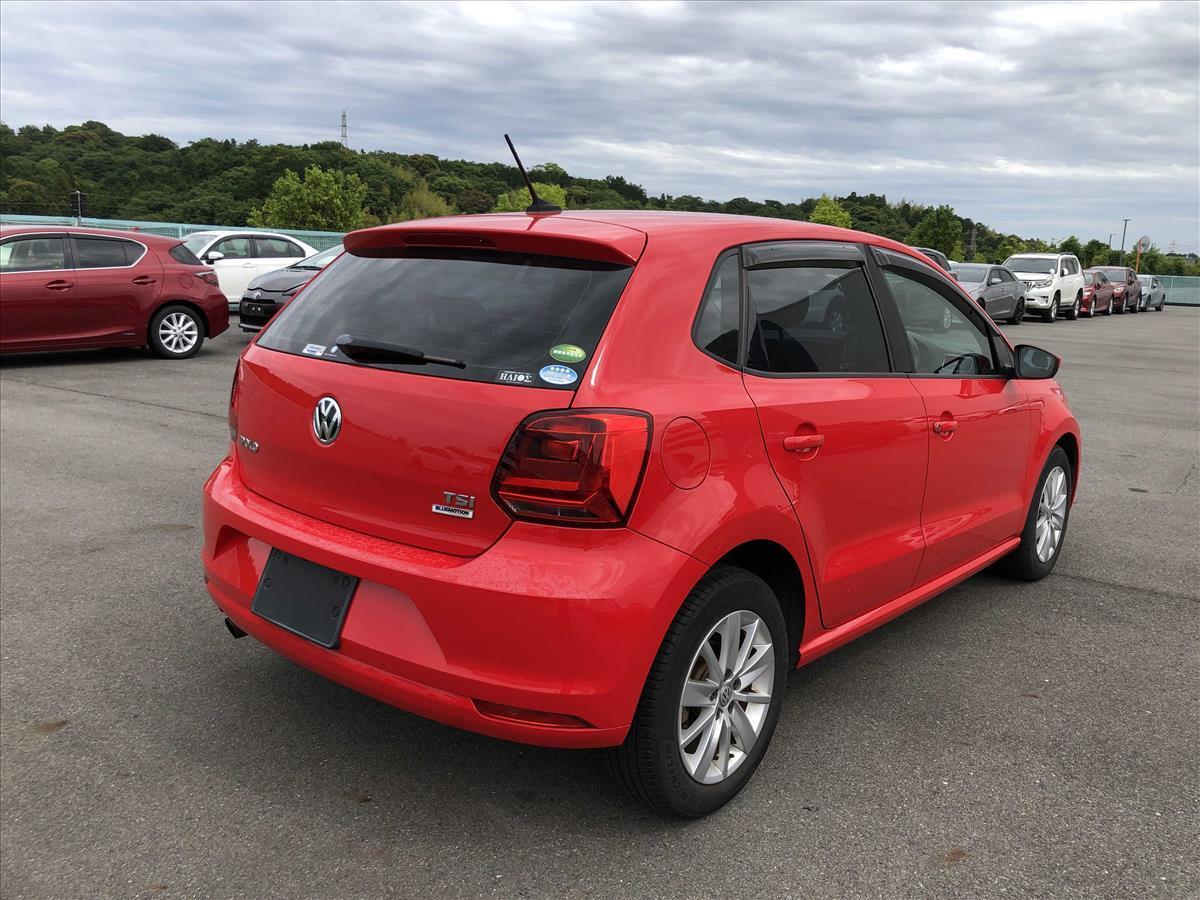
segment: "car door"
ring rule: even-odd
[[[238,303],[248,284],[258,273],[258,261],[255,256],[252,235],[231,235],[218,240],[206,251],[206,255],[214,253],[221,253],[221,258],[209,262],[216,272],[221,289],[230,303]]]
[[[272,237],[254,236],[254,243],[257,267],[257,274],[264,274],[277,271],[296,262],[305,256],[302,248],[293,242],[282,237]]]
[[[923,553],[920,519],[928,453],[923,402],[911,381],[892,371],[878,304],[868,280],[860,245],[822,242],[784,242],[743,248],[747,345],[743,381],[757,409],[769,459],[802,525],[817,586],[822,622],[833,628],[905,593],[913,584]]]
[[[75,295],[75,276],[71,264],[67,242],[63,234],[39,233],[13,236],[0,242],[0,347],[6,350],[32,349],[62,343],[70,343],[78,337],[71,309]]]
[[[918,583],[926,583],[978,558],[1022,531],[1029,498],[1024,495],[1032,417],[1026,393],[1012,374],[1011,352],[987,319],[976,312],[958,290],[926,266],[901,254],[880,250],[878,256],[886,284],[904,329],[904,339],[911,357],[909,380],[923,398],[929,462],[921,519],[925,550],[917,577]],[[944,331],[929,329],[922,309],[933,302],[954,310],[952,327]],[[922,315],[911,316],[912,307],[922,310]]]
[[[1015,312],[1020,296],[1020,285],[1010,271],[1002,267],[995,267],[994,271],[1000,280],[997,288],[998,294],[997,301],[998,305],[997,314],[992,318],[1010,318]]]
[[[144,343],[150,313],[162,288],[162,264],[141,242],[106,236],[74,234],[71,239],[75,262],[76,295],[73,305],[80,341],[107,345]]]

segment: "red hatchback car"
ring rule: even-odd
[[[229,328],[228,306],[213,270],[204,265],[177,239],[139,233],[73,228],[0,228],[0,353],[133,346],[147,346],[163,358],[182,359],[195,355],[206,337],[214,337]]]
[[[351,233],[343,256],[318,275],[245,350],[233,380],[229,452],[205,485],[203,561],[208,589],[234,635],[250,634],[303,666],[397,707],[487,735],[555,747],[606,747],[618,780],[661,812],[694,817],[718,808],[740,790],[762,759],[780,714],[788,669],[812,661],[998,561],[1023,580],[1046,576],[1060,554],[1079,470],[1080,431],[1055,380],[1059,358],[1031,346],[1014,347],[953,281],[906,246],[869,234],[791,221],[718,215],[589,211],[543,215],[491,215],[410,222]]]

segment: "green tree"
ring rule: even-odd
[[[252,209],[248,218],[249,225],[262,227],[293,228],[338,231],[348,231],[360,227],[364,220],[364,202],[368,188],[357,175],[334,170],[324,170],[314,165],[305,169],[303,180],[289,168],[276,180],[262,206]]]
[[[497,199],[492,211],[499,212],[524,212],[532,202],[529,190],[525,186],[503,193]],[[534,187],[540,199],[558,206],[563,209],[567,209],[567,197],[566,192],[561,186],[542,182],[534,182]]]
[[[847,228],[852,228],[852,219],[850,213],[835,200],[827,195],[823,194],[817,201],[809,218],[809,222]]]
[[[395,214],[395,220],[402,221],[430,218],[451,215],[455,212],[454,208],[429,188],[428,184],[422,179],[418,179],[413,189],[404,195]]]
[[[1027,250],[1026,242],[1020,238],[1014,235],[1009,235],[1002,240],[998,247],[995,261],[1001,263],[1010,256],[1022,253]]]
[[[943,205],[929,211],[909,233],[907,243],[911,245],[936,249],[949,257],[953,252],[956,244],[961,240],[962,230],[961,222],[951,206]]]
[[[1109,249],[1107,244],[1103,241],[1092,239],[1082,248],[1081,261],[1086,268],[1109,265]]]
[[[480,190],[470,188],[459,192],[455,199],[455,204],[459,211],[465,214],[473,214],[489,212],[494,204],[492,196]]]
[[[1083,247],[1077,237],[1072,235],[1060,242],[1057,248],[1058,252],[1073,254],[1082,261]]]

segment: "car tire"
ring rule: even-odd
[[[1045,577],[1053,570],[1066,539],[1074,482],[1070,460],[1061,446],[1056,446],[1045,463],[1034,492],[1019,546],[1003,560],[1002,567],[1012,577],[1027,581],[1035,581]],[[1044,541],[1051,540],[1053,544],[1047,556]]]
[[[1024,319],[1025,311],[1025,302],[1024,298],[1019,299],[1012,316],[1008,320],[1010,325],[1020,325]]]
[[[1113,312],[1113,305],[1111,299],[1108,306],[1102,314],[1106,316],[1111,316]]]
[[[668,630],[650,670],[625,743],[606,752],[609,771],[631,794],[662,814],[691,819],[711,813],[732,799],[750,779],[766,751],[780,715],[791,653],[785,619],[777,597],[765,581],[748,571],[728,565],[717,565],[692,589]],[[761,696],[762,684],[768,684],[769,703],[743,703],[736,699],[744,686],[728,672],[724,638],[716,630],[732,621],[737,628],[738,650],[751,643],[743,669],[755,670],[755,692],[747,691],[744,696]],[[764,661],[760,644],[764,625],[772,657]],[[710,702],[694,689],[711,682],[715,696]],[[738,748],[747,727],[754,734],[748,752]],[[727,667],[719,676],[712,672],[709,661]],[[722,775],[718,759],[734,767]],[[718,779],[704,784],[692,770],[703,776]],[[706,705],[686,705],[687,696]],[[698,731],[693,737],[686,734],[685,725]],[[685,696],[685,684],[693,687]]]
[[[190,307],[180,304],[172,304],[162,308],[152,317],[149,329],[148,339],[151,350],[160,358],[176,360],[190,358],[198,352],[204,341],[205,326],[200,314]]]
[[[1056,320],[1058,313],[1058,309],[1060,301],[1060,296],[1057,292],[1053,298],[1051,303],[1048,309],[1042,313],[1043,322],[1052,323]]]
[[[1125,304],[1123,299],[1121,305],[1115,309],[1116,314],[1121,315],[1125,314]]]
[[[1071,321],[1075,321],[1079,318],[1081,306],[1081,295],[1078,294],[1071,308],[1066,314],[1066,318]]]

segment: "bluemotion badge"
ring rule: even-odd
[[[554,385],[568,385],[574,383],[578,378],[577,373],[572,369],[563,365],[549,365],[542,368],[539,372],[539,376],[542,380]]]
[[[583,361],[587,355],[586,351],[577,345],[569,344],[560,344],[551,348],[549,352],[552,358],[560,362],[569,363],[577,363]]]

